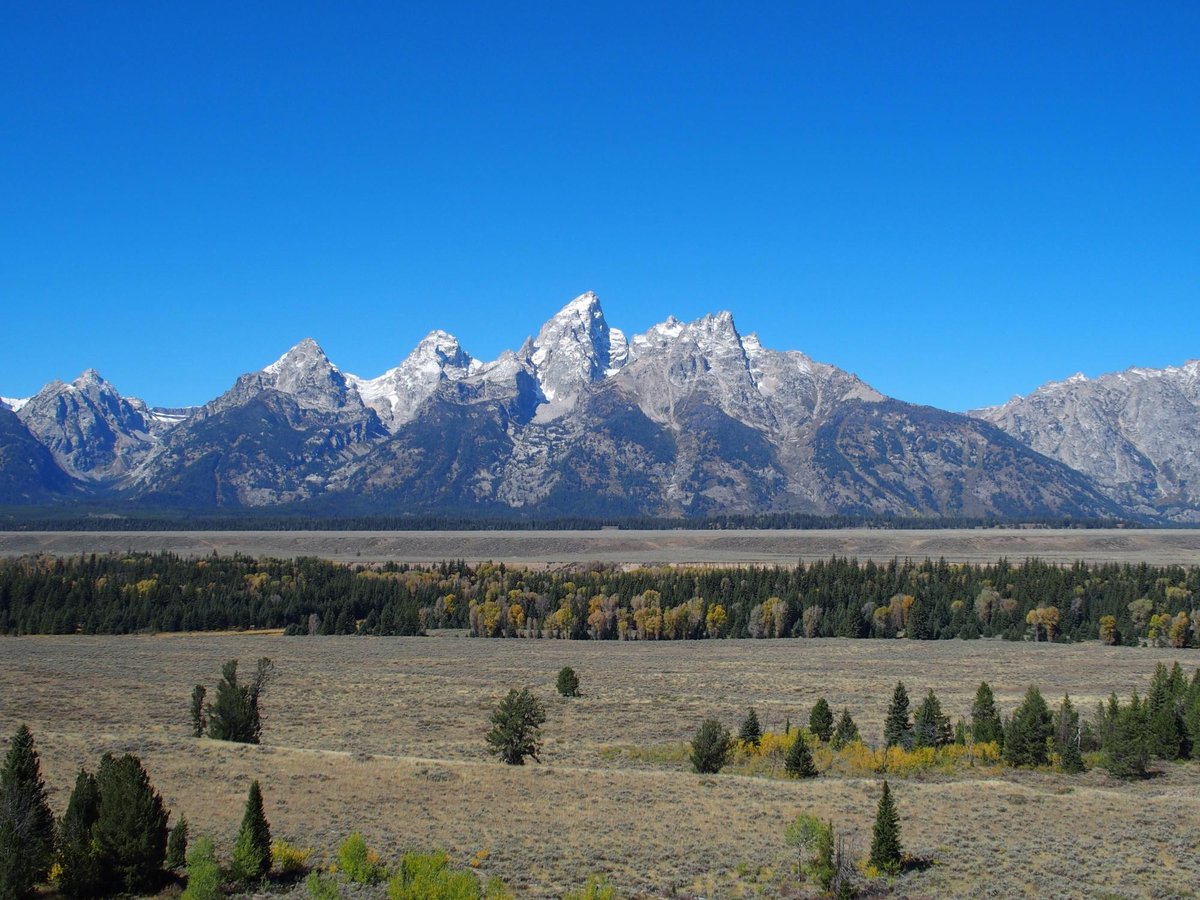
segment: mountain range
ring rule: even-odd
[[[520,348],[486,362],[473,358],[450,333],[433,330],[394,368],[372,379],[344,373],[308,338],[262,370],[242,375],[224,394],[197,408],[160,408],[124,396],[91,368],[70,383],[53,381],[29,399],[0,399],[0,504],[189,511],[289,509],[318,515],[436,513],[477,515],[697,517],[725,513],[792,512],[872,516],[1132,518],[1160,522],[1200,521],[1200,474],[1196,451],[1200,423],[1200,363],[1052,383],[998,407],[959,414],[888,398],[852,374],[794,351],[768,350],[755,334],[741,335],[727,311],[686,323],[671,318],[635,336],[608,325],[596,295],[587,292],[568,303]]]

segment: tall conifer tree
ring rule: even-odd
[[[52,861],[54,848],[54,818],[47,803],[45,786],[41,778],[40,763],[31,731],[22,724],[14,735],[0,773],[0,896],[24,897],[32,891],[33,886],[45,880]]]

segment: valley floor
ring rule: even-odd
[[[1200,565],[1200,529],[993,529],[669,530],[513,531],[364,531],[0,532],[0,556],[16,556],[38,552],[64,556],[95,553],[166,550],[184,556],[206,556],[212,553],[280,557],[313,556],[345,562],[433,563],[456,559],[503,562],[512,565],[561,566],[595,561],[620,565],[688,564],[792,564],[840,556],[874,560],[944,558],[952,562],[986,563],[1005,557],[1016,562],[1032,556],[1067,565],[1077,560],[1158,565]]]
[[[676,762],[632,761],[623,748],[676,749],[707,716],[734,728],[752,705],[767,729],[804,723],[817,696],[850,708],[867,742],[878,741],[893,685],[902,678],[915,699],[933,686],[951,717],[967,716],[979,680],[989,680],[1003,713],[1011,712],[1028,684],[1038,684],[1053,706],[1065,691],[1087,715],[1109,691],[1144,693],[1156,663],[1180,661],[1188,675],[1200,664],[1197,651],[999,642],[790,640],[641,643],[477,640],[454,633],[424,638],[290,638],[272,635],[0,638],[0,732],[7,738],[22,721],[34,731],[55,813],[61,813],[78,766],[93,768],[102,752],[137,752],[175,817],[186,814],[194,835],[208,833],[228,855],[251,778],[261,780],[274,836],[313,847],[323,860],[354,829],[391,861],[407,848],[445,847],[459,866],[475,860],[481,873],[501,876],[521,897],[554,897],[601,870],[628,896],[794,896],[783,828],[800,811],[830,819],[866,855],[879,789],[876,779],[828,777],[802,782],[734,775],[698,776]],[[1193,896],[1200,879],[1200,763],[1163,765],[1160,777],[1124,784],[1097,770],[1081,776],[983,770],[976,775],[893,779],[905,850],[933,862],[928,871],[907,873],[892,885],[897,896]],[[237,657],[247,670],[260,655],[274,659],[279,677],[264,698],[264,744],[254,747],[190,738],[187,708],[193,684],[215,685],[223,660]],[[507,689],[526,686],[548,707],[542,763],[508,768],[486,755],[483,739],[490,711]],[[566,664],[578,671],[584,697],[565,701],[554,692],[555,673]]]

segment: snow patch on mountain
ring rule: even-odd
[[[347,375],[365,404],[376,411],[386,429],[393,432],[400,426],[414,419],[420,406],[444,383],[459,381],[481,370],[483,364],[469,355],[454,336],[442,330],[434,330],[424,337],[400,364],[375,378],[366,379],[353,375]]]

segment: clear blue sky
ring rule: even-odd
[[[1026,3],[530,4],[9,2],[0,5],[0,393],[20,397],[92,365],[124,392],[160,404],[202,403],[310,334],[343,369],[370,377],[397,363],[430,328],[445,327],[481,359],[515,347],[572,296],[590,288],[601,295],[610,324],[635,332],[663,319],[731,309],[741,330],[854,371],[888,395],[957,410],[1000,401],[1055,377],[1181,363],[1200,352],[1200,3]]]

